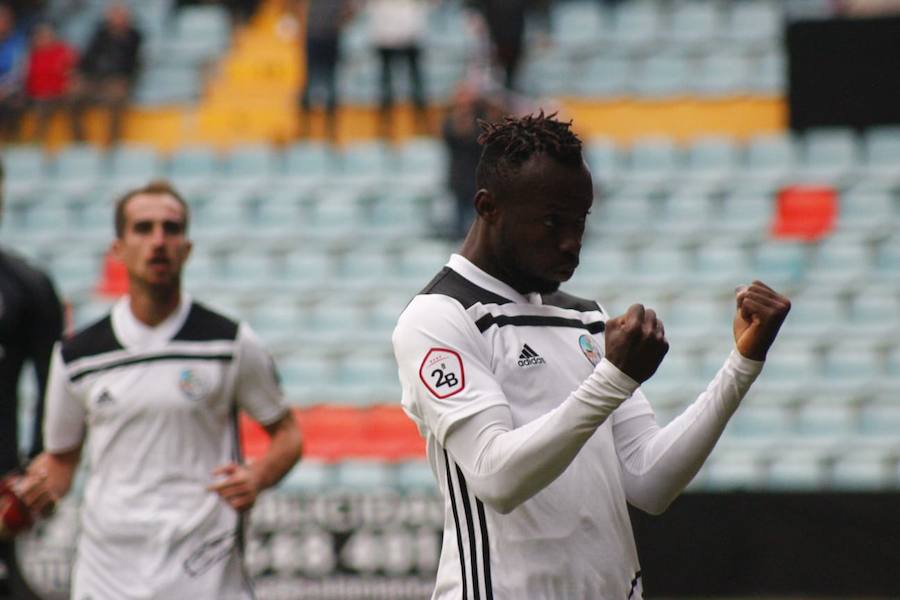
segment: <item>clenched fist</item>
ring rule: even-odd
[[[765,360],[766,354],[774,340],[791,307],[790,299],[774,291],[762,282],[755,281],[748,286],[740,286],[736,292],[736,312],[733,324],[734,336],[738,352],[744,357],[760,361]]]
[[[653,375],[662,361],[669,348],[662,323],[657,317],[655,311],[645,308],[640,304],[633,304],[625,314],[608,320],[605,329],[605,357],[623,372],[636,381],[642,383]]]

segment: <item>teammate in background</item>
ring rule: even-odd
[[[81,516],[82,526],[73,573],[71,596],[78,599],[167,598],[245,599],[254,596],[242,565],[242,515],[252,507],[260,491],[277,483],[300,458],[301,435],[283,399],[273,361],[249,327],[214,312],[181,290],[181,272],[192,248],[187,236],[189,209],[179,194],[165,182],[154,182],[124,195],[116,204],[114,254],[126,264],[131,292],[113,307],[110,314],[54,349],[46,401],[45,452],[29,466],[27,503],[35,514],[70,489],[87,431],[89,467]],[[238,410],[247,411],[271,436],[270,448],[258,461],[244,465],[240,456],[237,422]]]
[[[53,345],[60,339],[63,329],[63,310],[52,282],[45,274],[4,248],[0,248],[0,476],[18,470],[20,466],[18,426],[18,388],[23,366],[30,361],[34,369],[37,382],[37,396],[28,457],[32,458],[41,452],[43,407],[43,399]],[[0,598],[33,598],[19,570],[13,543],[0,541],[0,565],[5,565],[6,576],[0,574]],[[0,215],[3,207],[3,168],[0,164]]]
[[[568,124],[542,114],[482,126],[483,153],[477,170],[476,219],[460,251],[405,309],[392,336],[403,389],[402,405],[426,439],[429,460],[445,500],[444,540],[433,598],[578,599],[642,597],[641,572],[626,504],[654,514],[664,511],[697,473],[756,376],[790,308],[789,300],[757,281],[736,291],[735,347],[707,388],[685,412],[662,429],[639,386],[653,375],[668,349],[663,326],[653,310],[637,304],[613,319],[595,302],[573,297],[557,289],[577,268],[585,224],[593,199],[592,178],[582,157],[582,144]]]

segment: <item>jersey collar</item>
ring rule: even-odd
[[[534,304],[541,305],[542,301],[540,294],[536,292],[523,295],[507,284],[482,270],[466,258],[454,252],[446,265],[473,283],[496,294],[508,299],[515,303]]]
[[[173,313],[162,322],[154,327],[147,326],[136,318],[130,308],[130,295],[123,296],[113,307],[111,314],[112,325],[116,336],[125,348],[131,349],[152,350],[164,347],[184,325],[193,302],[189,294],[182,291],[178,307]]]

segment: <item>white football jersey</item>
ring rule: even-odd
[[[445,500],[444,539],[434,595],[435,599],[634,600],[642,597],[640,568],[628,512],[621,467],[611,430],[616,420],[653,412],[640,390],[629,398],[599,427],[565,471],[549,485],[506,515],[492,510],[469,491],[464,474],[444,445],[448,432],[460,421],[491,406],[507,405],[517,428],[558,407],[591,373],[604,354],[605,313],[595,302],[582,300],[560,292],[524,296],[456,254],[447,265],[405,309],[394,332],[394,345],[403,392],[402,405],[426,439],[428,457]]]
[[[244,599],[253,597],[241,562],[242,532],[240,516],[208,487],[213,481],[212,469],[240,458],[236,418],[241,409],[263,425],[278,421],[286,410],[273,362],[251,330],[183,296],[178,311],[153,329],[136,320],[125,297],[113,307],[111,314],[55,348],[46,402],[45,445],[48,452],[62,452],[86,442],[87,476],[72,587],[72,600],[173,599]]]

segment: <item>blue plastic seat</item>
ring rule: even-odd
[[[721,97],[742,96],[748,94],[751,90],[749,73],[751,65],[745,56],[731,52],[727,48],[717,47],[704,54],[700,59],[697,72],[693,73],[688,84],[691,90],[703,96],[714,97]]]
[[[787,181],[792,175],[799,163],[799,152],[797,143],[793,138],[783,135],[765,135],[751,138],[746,147],[746,155],[743,176],[775,185]]]
[[[658,4],[654,2],[623,2],[616,5],[610,25],[609,38],[614,50],[623,53],[634,53],[645,52],[659,43],[659,38],[662,27],[662,16]]]
[[[780,3],[767,0],[753,0],[734,3],[729,3],[730,13],[725,32],[725,38],[742,46],[753,50],[772,46],[781,37],[782,21],[782,8]]]
[[[771,241],[763,244],[758,247],[752,261],[753,277],[762,280],[775,287],[783,287],[800,280],[805,274],[808,262],[807,254],[809,250],[805,244],[790,242],[779,242]]]
[[[583,66],[577,71],[572,81],[567,82],[573,93],[579,96],[589,98],[622,97],[629,93],[629,86],[634,70],[632,63],[628,58],[612,56],[601,56],[588,59]]]
[[[855,133],[851,130],[843,128],[820,128],[807,131],[802,138],[803,162],[798,176],[805,181],[839,185],[855,174],[859,159],[860,152]]]
[[[660,97],[675,97],[687,95],[689,91],[689,81],[694,69],[689,59],[684,56],[667,54],[654,55],[645,60],[638,69],[635,77],[631,82],[631,89],[637,96]]]
[[[354,460],[345,460],[336,464],[336,479],[335,484],[337,488],[350,491],[369,493],[393,489],[393,480],[390,466],[385,462],[378,460],[370,460],[356,459]]]
[[[714,42],[717,34],[723,27],[723,17],[719,5],[707,0],[701,0],[687,3],[679,3],[674,5],[668,24],[663,33],[663,40],[676,48],[687,50],[696,50],[708,47]]]

